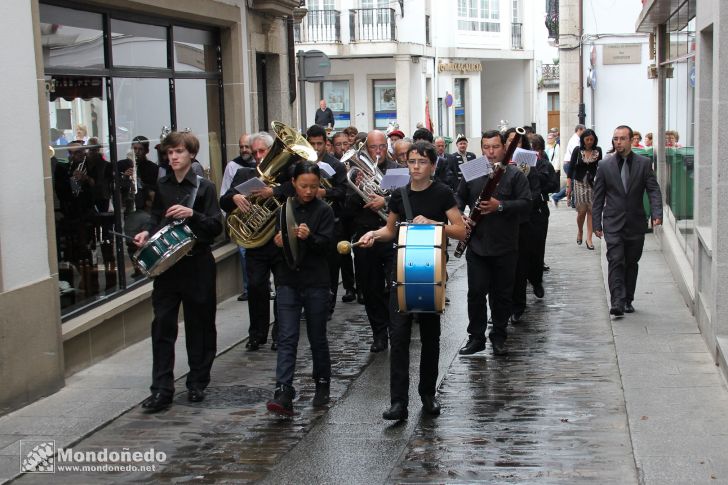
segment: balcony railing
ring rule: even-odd
[[[512,30],[511,28],[512,36],[512,49],[521,50],[523,49],[522,38],[522,23],[512,23]]]
[[[560,77],[559,64],[542,64],[542,77],[544,81],[559,81]]]
[[[303,19],[300,25],[296,25],[294,29],[294,40],[298,43],[341,43],[341,13],[336,10],[310,10]]]
[[[368,9],[353,9],[349,11],[350,35],[352,42],[361,41],[396,41],[395,12],[393,8],[370,8]]]

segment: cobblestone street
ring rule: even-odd
[[[145,415],[137,406],[77,443],[73,451],[129,448],[136,451],[151,448],[165,452],[168,459],[153,472],[135,473],[82,472],[54,474],[53,483],[290,483],[620,483],[700,483],[726,483],[726,475],[714,475],[721,465],[698,453],[688,482],[661,480],[647,449],[633,450],[630,427],[649,425],[628,413],[614,334],[649,337],[651,326],[628,318],[612,322],[608,315],[599,248],[591,252],[573,242],[573,211],[563,208],[553,211],[546,259],[552,270],[545,275],[546,298],[539,300],[529,294],[529,308],[520,324],[509,327],[508,356],[494,357],[490,348],[469,358],[456,355],[466,336],[466,269],[463,260],[451,260],[448,292],[452,301],[443,319],[439,393],[443,415],[433,419],[421,416],[416,377],[411,383],[409,421],[393,425],[380,418],[389,403],[388,353],[369,354],[370,331],[361,305],[340,303],[328,329],[333,363],[332,402],[327,409],[313,410],[310,354],[305,336],[300,343],[296,385],[295,418],[283,419],[268,414],[264,408],[273,384],[275,353],[267,348],[251,353],[239,344],[217,358],[207,399],[201,404],[188,404],[184,391],[177,394],[173,408],[157,415]],[[706,391],[726,400],[726,391],[711,361],[700,371]],[[715,410],[716,439],[725,441],[726,420]],[[47,475],[25,474],[16,483],[48,483]],[[413,376],[418,368],[419,343],[415,335],[411,348]],[[641,286],[635,306],[648,304],[640,296],[650,293]],[[656,310],[649,306],[643,313],[654,320]],[[665,446],[662,458],[676,451]],[[698,346],[692,355],[706,355]],[[674,328],[675,323],[665,322],[664,328]],[[631,392],[640,392],[639,384]]]

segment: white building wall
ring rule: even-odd
[[[584,47],[584,100],[586,107],[586,125],[595,129],[602,147],[609,148],[613,129],[620,124],[626,124],[643,133],[657,131],[657,110],[656,99],[653,95],[654,81],[647,78],[647,66],[653,62],[649,58],[649,38],[645,35],[635,33],[635,21],[641,10],[641,3],[628,0],[617,0],[613,2],[584,2],[584,31],[590,38]],[[641,44],[641,64],[622,64],[604,65],[603,46],[614,44]],[[589,59],[592,45],[596,46],[597,57],[596,64],[596,88],[592,93],[591,89],[586,87],[586,79],[589,73]],[[594,108],[592,117],[592,102]]]
[[[0,118],[0,131],[5,142],[0,144],[0,157],[3,175],[0,179],[0,286],[4,292],[50,277],[46,217],[45,184],[50,185],[50,180],[44,179],[42,162],[47,159],[46,149],[39,142],[41,136],[39,112],[36,108],[40,103],[37,81],[40,75],[36,71],[33,32],[35,28],[32,22],[30,5],[24,0],[7,0],[0,3],[0,16],[3,20],[4,29],[0,29],[0,43],[14,48],[5,50],[3,61],[6,66],[13,66],[12,74],[3,77],[3,92],[13,94],[5,97],[5,112],[13,115]]]
[[[482,130],[497,129],[500,120],[508,120],[510,126],[521,126],[531,122],[529,114],[531,103],[530,94],[528,88],[528,81],[524,75],[526,61],[485,61],[483,65],[483,71],[481,79],[481,94],[483,102],[482,121]]]

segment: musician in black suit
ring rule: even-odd
[[[512,297],[518,253],[519,224],[531,209],[531,198],[528,179],[516,166],[508,165],[490,200],[480,202],[478,208],[484,215],[472,229],[473,233],[466,253],[468,282],[468,292],[467,296],[469,321],[468,330],[469,338],[467,344],[458,352],[462,355],[469,355],[485,349],[485,333],[487,325],[486,295],[490,306],[493,326],[489,336],[495,356],[506,354],[505,342],[507,335],[506,327],[512,310]],[[466,182],[464,178],[460,183],[456,196],[461,212],[467,204],[472,211],[489,178],[485,176]],[[500,132],[494,130],[483,133],[481,140],[482,152],[492,164],[501,163],[506,154],[504,138]]]
[[[196,237],[192,250],[169,269],[155,278],[152,299],[154,318],[151,329],[153,360],[151,394],[141,405],[148,412],[157,412],[167,408],[171,404],[175,389],[174,380],[175,343],[178,332],[179,306],[183,307],[187,354],[190,370],[186,380],[189,402],[200,402],[205,398],[204,390],[210,382],[210,372],[216,353],[216,267],[210,245],[223,230],[214,183],[194,174],[191,168],[192,160],[199,150],[199,140],[190,132],[171,132],[162,143],[170,163],[170,173],[159,180],[150,218],[143,231],[134,237],[135,244],[140,248],[169,221],[184,220]]]
[[[468,145],[467,137],[463,134],[459,134],[456,139],[456,146],[457,150],[450,155],[451,165],[451,171],[456,175],[458,184],[462,177],[462,174],[460,173],[459,166],[466,162],[477,158],[474,153],[467,151]]]
[[[631,152],[631,141],[633,133],[630,127],[622,125],[615,129],[613,139],[615,153],[600,162],[594,183],[592,212],[594,232],[600,239],[603,235],[607,246],[608,278],[611,300],[610,314],[617,316],[634,312],[633,302],[638,272],[638,263],[642,253],[644,242],[644,235],[647,229],[647,219],[643,207],[643,194],[647,191],[650,203],[652,221],[653,225],[660,225],[662,221],[662,201],[660,189],[649,159]]]

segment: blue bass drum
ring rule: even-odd
[[[443,224],[417,224],[401,223],[399,227],[399,237],[397,246],[397,266],[395,286],[397,293],[399,312],[406,313],[442,313],[445,307],[446,271],[446,238]]]

